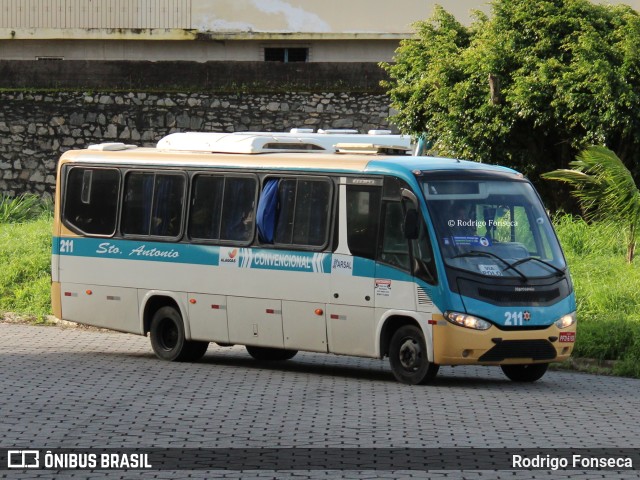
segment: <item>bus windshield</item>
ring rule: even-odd
[[[485,276],[532,278],[564,275],[566,264],[550,221],[538,197],[530,183],[526,181],[500,177],[462,177],[458,175],[454,178],[440,175],[422,180],[422,187],[445,262],[450,267]]]

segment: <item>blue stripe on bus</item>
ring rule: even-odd
[[[187,264],[208,265],[231,268],[261,269],[330,274],[332,270],[332,254],[269,249],[215,246],[178,243],[144,242],[135,240],[107,239],[77,237],[73,238],[53,237],[53,255],[132,260],[156,261]],[[576,310],[575,293],[553,305],[542,307],[529,306],[517,307],[501,307],[477,300],[451,293],[442,281],[437,285],[430,285],[399,269],[359,257],[353,257],[352,276],[394,281],[414,282],[425,291],[441,311],[450,310],[465,312],[485,318],[499,325],[504,325],[507,317],[512,318],[527,310],[529,319],[522,325],[550,325],[563,315]]]
[[[144,260],[179,263],[192,263],[210,265],[219,265],[219,247],[174,243],[149,242],[126,240],[91,238],[53,238],[53,255],[62,255],[129,260]]]
[[[202,265],[208,265],[238,268],[265,269],[317,273],[331,273],[331,254],[325,253],[252,248],[243,248],[177,243],[147,242],[134,240],[88,238],[64,238],[54,237],[52,252],[55,255],[126,260],[140,260]]]

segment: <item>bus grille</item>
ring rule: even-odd
[[[493,289],[479,288],[478,291],[479,295],[484,298],[502,304],[525,304],[546,303],[554,300],[560,296],[560,289],[543,290],[534,292],[518,292]]]
[[[523,358],[535,360],[551,360],[556,358],[556,351],[552,344],[546,340],[505,340],[499,342],[492,348],[479,358],[479,361],[485,361],[492,362],[501,361],[507,359]]]

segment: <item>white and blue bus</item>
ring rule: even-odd
[[[290,360],[299,350],[376,358],[388,357],[393,374],[401,383],[422,384],[434,379],[440,365],[497,365],[514,381],[534,381],[543,376],[550,362],[566,360],[573,350],[576,329],[575,298],[567,266],[549,218],[531,183],[512,169],[465,161],[402,154],[410,148],[400,137],[379,143],[374,135],[343,146],[342,135],[330,149],[309,134],[300,141],[266,142],[264,134],[228,135],[230,141],[201,134],[176,147],[166,140],[156,148],[139,148],[118,144],[105,144],[63,153],[58,166],[52,264],[52,302],[55,315],[62,319],[149,337],[155,354],[164,360],[195,361],[204,355],[211,341],[223,346],[243,345],[251,356],[262,361]]]

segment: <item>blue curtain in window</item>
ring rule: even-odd
[[[256,216],[256,221],[258,230],[259,240],[263,243],[273,243],[277,218],[278,200],[278,179],[270,179],[265,182],[259,201]]]

